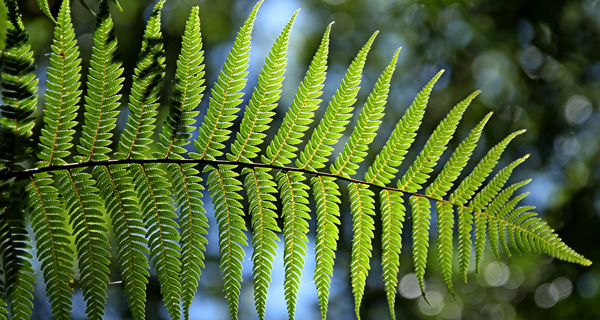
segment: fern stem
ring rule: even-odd
[[[100,161],[92,161],[81,163],[72,163],[61,165],[56,165],[38,168],[33,168],[22,171],[5,173],[0,175],[0,181],[5,181],[14,178],[18,180],[37,174],[45,172],[52,172],[62,170],[70,170],[78,168],[101,166],[126,165],[137,164],[159,164],[163,163],[170,164],[181,164],[209,165],[213,166],[224,165],[233,165],[245,168],[268,168],[288,172],[292,171],[309,174],[319,177],[328,177],[352,183],[356,183],[373,187],[383,190],[398,191],[408,195],[426,198],[437,202],[448,203],[458,208],[473,209],[466,206],[460,205],[450,201],[415,192],[406,192],[405,190],[393,187],[383,186],[375,182],[370,182],[362,180],[350,178],[326,172],[322,172],[299,168],[260,163],[249,163],[236,161],[224,160],[196,159],[152,159],[116,159]]]

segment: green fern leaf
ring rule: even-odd
[[[93,173],[98,182],[102,197],[105,201],[105,206],[110,216],[117,244],[117,251],[125,290],[134,319],[145,319],[146,286],[149,275],[149,267],[147,257],[148,252],[145,225],[136,200],[137,195],[134,189],[132,179],[125,165],[119,166],[109,166],[96,167]]]
[[[231,130],[229,130],[239,110],[237,106],[241,103],[242,91],[246,84],[246,79],[250,47],[251,35],[258,10],[264,0],[260,0],[255,6],[237,35],[231,50],[213,88],[209,106],[199,133],[199,137],[195,142],[195,147],[198,153],[189,154],[194,159],[213,159],[223,154],[224,142],[228,140]],[[241,245],[246,245],[246,236],[243,232],[246,228],[242,218],[244,214],[242,205],[238,200],[242,198],[237,192],[241,190],[237,172],[231,171],[236,166],[222,166],[216,167],[208,166],[203,170],[210,171],[208,184],[215,209],[215,213],[219,228],[219,245],[221,253],[221,269],[223,273],[225,295],[228,302],[231,318],[237,319],[238,306],[242,267],[241,262],[244,256],[244,252]]]
[[[274,114],[272,111],[276,106],[281,94],[281,89],[282,83],[286,69],[287,61],[286,55],[289,42],[289,38],[293,23],[299,11],[296,11],[278,37],[272,47],[267,57],[258,79],[258,83],[254,91],[244,112],[244,115],[236,141],[232,145],[231,149],[232,153],[227,155],[229,160],[234,161],[250,162],[250,159],[256,158],[257,154],[260,150],[257,146],[262,143],[266,134],[262,133],[267,130]]]
[[[338,186],[331,177],[314,177],[312,181],[315,198],[317,205],[317,239],[315,247],[316,268],[314,277],[318,292],[322,319],[326,318],[329,290],[338,238],[339,210],[338,203],[340,203]],[[330,169],[333,174],[347,177],[354,175],[359,163],[363,161],[369,144],[373,141],[382,118],[392,75],[394,71],[400,48],[395,53],[390,63],[378,80],[368,98],[358,120],[355,128],[347,144]]]
[[[18,163],[30,158],[33,152],[31,138],[34,120],[31,116],[36,105],[37,78],[35,74],[35,67],[27,33],[23,26],[16,1],[9,1],[1,4],[3,20],[3,50],[0,54],[2,69],[0,73],[0,83],[2,100],[5,104],[0,106],[0,170],[22,170]],[[3,230],[1,242],[2,248],[2,268],[4,276],[4,290],[9,306],[4,303],[3,311],[6,315],[9,310],[14,319],[30,319],[32,312],[34,273],[31,263],[32,257],[28,251],[30,238],[25,227],[25,215],[24,208],[28,205],[21,202],[28,196],[23,191],[23,183],[17,182],[10,184],[1,183],[0,201],[1,205],[0,218],[2,222]]]
[[[466,165],[474,150],[486,124],[493,113],[489,112],[470,133],[466,139],[462,141],[445,165],[441,172],[434,181],[427,189],[425,193],[428,196],[438,200],[441,200],[451,188],[458,177]],[[443,276],[450,293],[455,296],[452,281],[453,235],[454,220],[453,216],[454,210],[450,203],[440,201],[436,203],[436,210],[438,217],[438,256]]]
[[[58,23],[54,17],[52,15],[50,11],[49,5],[47,0],[37,0],[37,2],[40,8],[44,14],[56,24],[57,23]]]
[[[41,268],[46,285],[46,294],[50,302],[52,314],[56,319],[70,319],[71,301],[73,289],[68,284],[73,281],[73,269],[74,254],[70,247],[69,234],[66,230],[66,224],[58,194],[58,190],[52,186],[54,182],[49,174],[43,173],[31,177],[31,182],[27,187],[32,228],[35,236],[37,256],[42,266]]]
[[[319,47],[301,84],[298,89],[291,107],[286,114],[283,122],[275,137],[266,149],[266,155],[262,159],[264,164],[273,164],[282,165],[290,163],[298,149],[295,145],[299,144],[314,116],[314,111],[318,108],[320,101],[319,96],[321,95],[327,67],[327,60],[331,23],[325,31]],[[284,217],[284,258],[286,277],[284,288],[289,317],[293,318],[295,311],[295,302],[299,284],[299,278],[306,250],[306,234],[308,230],[305,218],[309,218],[307,203],[307,194],[305,190],[309,188],[304,182],[304,175],[294,172],[281,172],[276,175],[280,192],[281,198],[291,202],[283,206],[282,213]],[[271,180],[272,176],[265,170],[265,180]]]
[[[377,33],[376,31],[359,52],[349,67],[341,83],[328,106],[324,116],[317,127],[305,148],[296,161],[296,165],[300,168],[313,170],[324,167],[328,157],[333,150],[331,146],[341,137],[345,127],[349,122],[358,91],[366,58]],[[316,281],[320,298],[321,310],[325,310],[328,291],[328,279],[320,279]],[[319,183],[320,179],[313,179],[314,193],[325,196],[321,189],[330,189],[337,190],[337,185],[331,181]],[[334,219],[329,211],[340,211],[333,205],[329,209],[322,205],[317,207],[317,216],[324,220],[323,216],[329,215],[329,220],[333,223]],[[290,305],[295,305],[296,293],[288,295],[294,302],[288,302],[288,310]],[[325,270],[315,270],[316,277],[323,277]],[[317,203],[325,203],[327,199],[317,199]],[[336,237],[337,229],[331,230],[336,232],[332,237]],[[300,271],[293,273],[299,277]],[[317,257],[319,261],[324,257]],[[300,279],[295,279],[298,283]]]
[[[507,188],[503,190],[498,195],[489,205],[485,210],[484,214],[490,216],[496,217],[497,216],[513,194],[517,189],[529,183],[532,180],[530,179],[514,184]],[[490,245],[493,253],[495,257],[499,264],[501,264],[501,260],[499,252],[500,238],[498,225],[498,221],[495,219],[488,219],[488,228]]]
[[[494,219],[490,220],[498,223],[499,232],[499,240],[502,246],[509,257],[511,256],[511,252],[508,246],[506,234],[507,232],[506,228],[502,228],[506,226],[506,224],[501,224],[501,220],[507,220],[508,215],[513,212],[517,204],[530,193],[526,192],[515,197],[508,202],[497,215],[498,220]],[[532,207],[533,208],[527,210],[532,210],[536,208]]]
[[[141,165],[136,164],[129,167],[140,201],[140,206],[145,215],[144,220],[148,234],[148,242],[150,249],[150,258],[157,272],[165,305],[171,318],[180,319],[180,302],[181,288],[180,277],[181,267],[178,225],[175,220],[177,216],[171,203],[171,185],[166,177],[166,172],[156,164]],[[166,0],[161,0],[154,7],[147,24],[142,43],[142,51],[134,73],[132,90],[129,103],[130,111],[126,128],[121,136],[120,143],[120,151],[116,157],[120,159],[144,159],[149,150],[155,125],[156,117],[164,75],[165,61],[161,29],[161,10]]]
[[[281,231],[277,224],[276,217],[277,219],[276,207],[273,202],[277,199],[272,195],[277,192],[276,185],[272,180],[272,176],[263,169],[255,169],[251,170],[243,169],[247,172],[244,184],[247,189],[248,198],[250,203],[250,210],[252,218],[253,237],[252,235],[253,254],[252,258],[253,262],[254,295],[255,303],[259,319],[265,319],[265,314],[267,293],[271,276],[272,264],[276,254],[278,237],[276,233]]]
[[[164,123],[159,145],[159,152],[154,153],[157,158],[183,159],[182,154],[186,153],[185,147],[190,141],[195,122],[194,118],[198,113],[195,109],[202,99],[204,90],[204,53],[202,49],[202,39],[198,6],[194,7],[186,24],[182,42],[182,47],[177,64],[177,68],[173,85],[169,114]],[[180,209],[181,235],[181,282],[184,318],[189,319],[189,309],[197,289],[202,267],[204,267],[204,255],[206,240],[205,236],[208,223],[201,198],[201,179],[198,175],[199,171],[189,165],[169,164],[168,169],[171,179],[176,204]]]
[[[510,176],[515,167],[527,159],[529,155],[526,156],[515,161],[503,169],[481,190],[469,204],[468,207],[473,209],[475,213],[475,239],[474,239],[476,263],[476,270],[479,271],[479,265],[485,248],[487,216],[481,213],[486,206],[495,198]]]
[[[140,201],[140,206],[144,215],[144,220],[147,231],[148,242],[150,249],[150,258],[156,271],[160,283],[164,301],[171,318],[180,319],[180,302],[181,288],[180,277],[181,267],[178,225],[175,220],[177,216],[171,203],[171,186],[164,171],[156,165],[135,165],[130,168]]]
[[[334,149],[330,146],[337,142],[349,121],[348,119],[352,116],[353,106],[356,100],[356,96],[358,92],[363,70],[367,55],[378,32],[375,32],[359,52],[349,67],[341,83],[329,104],[323,118],[313,133],[304,150],[299,156],[296,162],[298,168],[313,170],[323,168],[328,157]]]
[[[39,168],[59,164],[66,164],[65,158],[69,156],[73,131],[80,93],[79,86],[80,70],[78,53],[70,20],[70,10],[68,1],[63,1],[59,15],[59,21],[55,29],[55,40],[52,47],[53,51],[50,57],[50,66],[47,73],[48,79],[46,83],[48,88],[45,95],[46,101],[44,113],[45,124],[40,137],[38,156],[41,160],[36,164]],[[44,277],[46,281],[53,314],[57,318],[69,318],[72,290],[64,280],[71,278],[72,252],[67,247],[69,242],[65,236],[65,223],[60,204],[57,190],[51,186],[53,182],[50,174],[44,173],[32,177],[32,182],[29,188],[32,208],[32,224],[36,234],[36,238],[38,254],[43,264]],[[67,208],[74,205],[67,202]]]
[[[339,202],[341,204],[339,188],[332,178],[320,176],[311,178],[316,205],[317,217],[317,236],[315,246],[315,266],[314,279],[318,294],[321,313],[321,318],[326,319],[327,308],[329,295],[330,282],[333,275],[333,268],[337,243],[339,239],[339,230],[337,226],[340,224],[339,215],[340,215]]]
[[[234,41],[233,47],[229,53],[222,70],[219,75],[214,86],[205,118],[199,133],[199,137],[195,142],[195,146],[199,154],[191,154],[191,156],[197,159],[213,159],[224,154],[220,150],[225,147],[222,142],[228,140],[231,130],[227,129],[233,124],[233,120],[237,117],[236,114],[239,110],[238,105],[242,102],[241,98],[244,94],[240,91],[245,87],[247,81],[246,77],[250,51],[251,34],[259,7],[264,0],[262,0],[256,4],[248,18],[240,29]]]
[[[289,319],[293,319],[295,314],[296,300],[307,247],[308,219],[310,219],[308,204],[308,194],[306,190],[310,188],[306,184],[304,175],[298,172],[289,172],[285,171],[278,173],[277,178],[283,204],[284,228],[283,232],[284,240],[284,263],[285,267],[284,294],[287,306]]]
[[[279,166],[283,166],[290,163],[295,154],[298,149],[296,146],[301,142],[305,131],[308,130],[308,125],[313,122],[314,115],[314,111],[318,108],[321,101],[319,98],[321,96],[327,68],[327,58],[329,51],[329,38],[332,24],[329,24],[323,36],[319,47],[313,58],[304,78],[297,91],[291,106],[285,116],[282,124],[274,138],[266,149],[266,156],[261,157],[264,164],[275,164]]]
[[[419,93],[396,127],[383,149],[377,156],[374,162],[367,170],[365,177],[366,182],[383,186],[389,183],[398,171],[397,167],[401,164],[408,149],[412,143],[422,120],[429,96],[434,85],[444,71],[440,71]],[[401,246],[401,228],[396,227],[403,224],[405,208],[402,204],[402,192],[395,192],[391,193],[387,190],[382,190],[379,195],[382,200],[382,215],[382,254],[384,258],[382,260],[384,277],[386,282],[388,302],[392,299],[390,292],[395,289],[389,288],[397,281],[399,266],[399,257]],[[353,292],[355,292],[355,305],[357,316],[360,306],[360,301],[363,295],[366,277],[369,266],[370,250],[362,249],[371,247],[372,231],[372,226],[358,225],[364,221],[372,221],[372,217],[363,217],[364,214],[371,215],[375,212],[367,207],[363,208],[359,204],[374,204],[373,193],[364,186],[355,185],[349,189],[351,199],[365,198],[362,202],[354,204],[356,210],[365,213],[361,215],[358,211],[353,211],[353,230],[361,230],[361,236],[353,240],[353,259],[351,263],[352,267],[361,273],[352,272],[353,282]],[[355,249],[354,242],[357,246]]]
[[[522,251],[533,251],[547,254],[551,256],[565,261],[577,263],[588,267],[592,262],[576,252],[565,244],[554,232],[548,225],[539,218],[535,212],[530,212],[531,207],[519,207],[510,214],[507,220],[498,220],[502,227],[506,226],[511,244]]]
[[[69,5],[68,1],[63,1],[59,15],[59,22],[55,29],[55,38],[52,47],[53,52],[50,56],[50,66],[47,73],[48,79],[46,83],[47,89],[44,96],[46,101],[44,113],[45,124],[40,137],[38,156],[41,160],[37,167],[66,164],[65,158],[70,155],[69,149],[74,145],[70,141],[75,130],[71,129],[77,125],[75,119],[81,92],[80,87],[80,59],[71,22]]]
[[[271,111],[276,107],[281,93],[281,87],[287,63],[286,55],[292,26],[299,11],[296,11],[278,37],[273,45],[259,74],[258,84],[253,93],[245,110],[240,129],[236,139],[231,148],[232,153],[227,155],[228,160],[235,161],[250,162],[257,157],[258,145],[262,144],[265,136],[265,132],[275,113]],[[253,261],[254,295],[256,308],[260,319],[264,319],[268,286],[278,238],[274,232],[280,231],[275,220],[277,216],[273,210],[277,207],[273,203],[275,197],[271,194],[276,192],[275,185],[272,177],[267,170],[259,170],[246,168],[241,172],[247,175],[245,181],[250,207],[254,235],[252,239],[254,248]]]
[[[517,136],[523,133],[524,129],[513,133],[507,137],[491,149],[470,174],[449,197],[449,201],[455,205],[462,206],[473,196],[475,192],[493,169],[497,163],[501,155],[509,143]],[[458,214],[459,254],[459,265],[462,278],[466,282],[466,278],[471,251],[471,247],[472,243],[470,238],[471,226],[473,223],[473,216],[470,211],[464,208],[459,208]]]
[[[391,79],[394,72],[400,50],[400,47],[394,54],[389,64],[377,81],[365,104],[357,121],[356,126],[343,150],[331,166],[330,171],[335,175],[341,175],[347,177],[353,176],[358,168],[358,164],[362,162],[367,154],[368,146],[374,139],[378,128],[384,115],[384,108],[387,101]]]
[[[79,145],[77,148],[80,155],[76,160],[80,162],[108,160],[112,135],[111,131],[115,128],[121,96],[122,84],[124,80],[122,76],[123,70],[122,64],[118,60],[118,43],[114,33],[114,24],[110,15],[107,1],[101,1],[97,23],[97,28],[94,35],[94,44],[87,81],[87,92],[85,98],[85,123]]]
[[[422,121],[429,96],[434,85],[442,74],[442,70],[422,89],[395,128],[383,149],[377,156],[374,162],[369,168],[365,175],[366,182],[384,186],[390,183],[390,179],[394,178],[398,171],[397,167],[401,164],[408,149],[414,140],[417,131]]]
[[[6,320],[8,315],[7,305],[2,296],[0,299],[0,319],[2,320]]]
[[[100,210],[101,202],[95,183],[90,174],[85,173],[81,167],[72,171],[66,171],[58,173],[59,191],[67,208],[70,212],[76,244],[84,298],[86,302],[86,315],[92,319],[98,319],[102,317],[106,300],[106,292],[108,283],[109,263],[108,243],[104,233],[106,229],[102,226],[104,222],[103,214]],[[49,165],[53,163],[65,163],[64,158],[68,156],[72,130],[68,130],[76,125],[74,120],[79,98],[79,54],[74,40],[75,36],[71,20],[69,2],[64,1],[59,14],[55,33],[54,52],[50,60],[48,90],[46,96],[46,108],[48,119],[47,134],[52,140],[42,140],[47,151],[39,156]]]
[[[373,216],[375,215],[374,206],[374,193],[363,184],[351,183],[349,186],[349,193],[351,204],[351,208],[353,227],[352,256],[351,261],[351,271],[352,290],[354,295],[355,305],[355,313],[358,319],[360,319],[360,304],[363,296],[369,269],[370,269],[369,263],[371,258],[374,223]]]
[[[208,181],[209,189],[215,208],[216,218],[219,230],[219,245],[221,253],[221,261],[220,265],[223,275],[224,284],[223,288],[232,319],[237,319],[237,314],[239,297],[242,278],[242,266],[241,262],[244,257],[244,251],[241,245],[247,245],[245,231],[247,230],[243,219],[244,212],[243,207],[239,201],[241,197],[238,192],[243,188],[240,187],[241,183],[237,178],[237,173],[230,170],[232,166],[219,166],[219,169],[212,169],[209,174]]]
[[[94,43],[87,84],[85,123],[78,148],[80,156],[76,157],[80,161],[101,161],[109,159],[111,131],[115,126],[123,80],[121,76],[123,69],[117,58],[118,43],[114,33],[114,25],[110,15],[107,1],[101,1],[97,20],[98,26],[94,36]],[[145,303],[148,263],[145,255],[147,243],[140,212],[135,201],[135,196],[132,179],[126,175],[123,166],[95,167],[93,174],[99,188],[101,197],[105,199],[106,211],[110,216],[117,241],[117,254],[119,258],[122,276],[131,311],[135,319],[143,319],[145,315]]]
[[[117,154],[117,159],[145,159],[153,139],[151,138],[155,125],[156,117],[164,75],[165,61],[161,29],[161,10],[166,0],[160,0],[154,8],[146,26],[142,43],[142,50],[136,67],[134,71],[132,88],[129,102],[130,113],[126,127],[121,136],[119,146],[120,150]]]
[[[1,53],[2,67],[0,74],[1,95],[4,104],[0,106],[0,151],[0,170],[23,170],[16,164],[30,158],[33,152],[31,135],[35,122],[31,114],[35,111],[37,96],[36,96],[38,80],[35,73],[35,66],[32,52],[28,40],[28,35],[22,23],[16,1],[6,1],[7,8],[5,25],[6,39],[5,47]]]
[[[399,258],[402,247],[401,236],[406,209],[403,204],[402,192],[395,192],[388,190],[382,190],[379,194],[382,225],[382,263],[383,275],[390,314],[395,320],[395,313],[394,309],[395,303],[399,269]]]
[[[454,107],[446,117],[438,126],[426,144],[419,156],[404,175],[397,183],[399,189],[403,190],[410,193],[414,193],[421,189],[423,183],[425,183],[448,143],[454,134],[459,122],[470,103],[480,92],[475,92]],[[430,204],[426,198],[413,196],[411,199],[411,206],[413,209],[413,230],[413,259],[416,273],[422,293],[425,299],[424,282],[424,278],[429,242]]]
[[[10,306],[10,311],[13,318],[18,319],[28,319],[31,317],[33,305],[33,286],[35,281],[33,268],[31,262],[33,256],[27,251],[32,248],[26,243],[30,241],[25,226],[25,212],[23,211],[26,205],[19,199],[25,199],[26,195],[22,191],[23,184],[19,183],[16,187],[12,185],[13,188],[4,188],[9,185],[4,185],[0,194],[0,203],[2,210],[0,213],[0,247],[2,254],[2,272],[4,276],[4,291]]]

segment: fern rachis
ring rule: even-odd
[[[247,233],[251,233],[255,307],[260,319],[264,319],[274,257],[282,232],[284,249],[284,294],[290,319],[294,316],[310,231],[308,219],[316,219],[315,280],[322,319],[326,319],[341,216],[352,217],[351,284],[358,318],[372,258],[376,215],[380,216],[383,277],[390,313],[394,316],[403,228],[408,214],[413,220],[413,262],[421,290],[425,293],[424,278],[429,248],[431,205],[435,205],[438,217],[437,255],[446,284],[453,295],[452,260],[457,254],[461,276],[465,281],[473,246],[478,268],[487,240],[496,259],[500,260],[500,251],[536,251],[586,266],[592,263],[564,244],[530,207],[517,207],[527,193],[514,195],[528,180],[505,186],[514,169],[529,156],[522,157],[500,170],[487,182],[509,143],[524,131],[515,132],[490,149],[465,179],[456,181],[471,157],[491,113],[482,120],[458,146],[437,175],[433,171],[454,134],[464,113],[478,91],[459,102],[439,125],[404,175],[398,177],[398,169],[416,138],[433,88],[442,71],[424,86],[396,126],[383,149],[365,169],[364,179],[355,178],[381,125],[399,51],[395,52],[366,99],[346,146],[331,160],[336,145],[351,120],[367,55],[375,40],[376,31],[350,64],[322,119],[316,119],[327,69],[331,24],[327,29],[277,133],[262,150],[278,104],[287,64],[286,54],[296,11],[275,41],[246,105],[240,127],[228,153],[225,149],[244,99],[252,31],[262,1],[257,4],[239,31],[222,70],[212,88],[208,110],[196,110],[204,96],[204,57],[198,7],[193,8],[185,27],[167,116],[158,139],[155,125],[165,73],[165,49],[162,44],[161,15],[164,0],[158,1],[148,21],[130,95],[128,122],[115,147],[110,133],[115,126],[123,80],[108,0],[101,0],[84,102],[80,102],[80,59],[70,18],[69,0],[63,1],[57,22],[45,96],[44,127],[38,137],[33,137],[36,80],[27,38],[15,0],[5,0],[8,9],[7,42],[1,75],[3,90],[1,130],[0,173],[0,244],[3,260],[0,266],[5,273],[0,302],[0,318],[9,313],[16,318],[30,318],[33,279],[24,220],[19,218],[18,197],[27,194],[31,225],[53,315],[61,319],[70,317],[74,265],[77,260],[88,318],[100,318],[104,313],[110,258],[104,220],[110,220],[117,245],[117,256],[129,305],[134,319],[144,319],[150,260],[157,273],[165,306],[172,319],[187,318],[204,263],[208,222],[202,199],[200,169],[208,174],[207,183],[217,219],[225,296],[232,319],[237,317]],[[204,115],[192,153],[186,149],[195,130],[195,115]],[[350,195],[350,212],[340,212],[344,190]],[[452,248],[455,213],[457,217],[458,253]],[[75,120],[81,103],[86,113],[82,125]],[[77,144],[71,142],[79,124],[83,132]],[[44,13],[52,17],[46,1],[38,0]],[[314,120],[318,121],[309,139],[304,138]],[[32,149],[33,138],[40,141],[37,155]],[[25,160],[38,160],[33,168],[26,168]],[[349,181],[348,188],[341,188],[337,181]],[[244,193],[248,197],[249,209],[243,206]],[[330,172],[320,171],[331,161]],[[308,142],[299,154],[298,146],[304,141]],[[316,212],[311,212],[311,197],[316,205]],[[276,223],[283,216],[283,231]],[[278,194],[283,208],[276,208]],[[243,220],[250,214],[250,226]]]

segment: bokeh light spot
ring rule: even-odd
[[[420,296],[421,294],[418,282],[415,273],[410,273],[401,278],[399,290],[401,295],[405,298],[410,299],[414,299]]]
[[[565,115],[568,121],[572,124],[580,124],[587,120],[590,116],[592,112],[592,105],[589,99],[583,96],[579,95],[573,95],[568,101],[565,106]]]
[[[549,308],[555,305],[559,298],[559,290],[552,284],[545,283],[538,287],[535,293],[535,301],[537,305],[541,308]]]
[[[573,287],[572,283],[568,278],[564,277],[560,277],[556,279],[551,283],[557,288],[559,295],[559,300],[561,300],[567,298],[572,292]]]
[[[510,276],[510,272],[507,266],[502,262],[500,267],[497,262],[492,262],[487,264],[484,273],[484,277],[487,284],[495,287],[504,285],[508,280]]]

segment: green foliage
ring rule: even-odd
[[[502,253],[533,251],[588,266],[592,263],[568,247],[529,207],[516,207],[528,193],[513,195],[530,180],[505,186],[513,171],[528,155],[507,165],[486,182],[510,142],[524,131],[516,131],[489,150],[466,178],[458,179],[470,159],[491,113],[482,120],[458,146],[437,174],[435,169],[477,91],[456,105],[440,123],[406,172],[399,177],[398,170],[414,142],[434,86],[444,71],[439,72],[418,94],[371,165],[361,169],[380,126],[400,49],[396,52],[368,95],[350,136],[339,154],[333,153],[352,118],[367,55],[375,40],[376,31],[357,54],[308,140],[304,138],[316,115],[326,75],[331,24],[327,29],[277,133],[264,149],[265,139],[278,106],[287,63],[287,51],[296,12],[274,42],[243,113],[239,130],[231,137],[246,88],[252,31],[262,0],[253,9],[237,35],[223,67],[211,89],[211,97],[194,145],[196,152],[187,152],[205,89],[203,48],[198,6],[192,9],[185,27],[166,118],[157,136],[156,124],[165,73],[165,54],[161,30],[161,13],[165,0],[159,0],[149,18],[132,81],[128,121],[115,146],[112,139],[122,95],[123,73],[108,0],[100,1],[84,101],[84,123],[78,122],[81,70],[68,0],[63,1],[56,23],[45,92],[44,117],[36,155],[32,147],[37,85],[31,51],[15,0],[7,0],[6,42],[3,50],[0,158],[0,242],[2,281],[1,285],[0,318],[31,318],[34,280],[28,243],[26,207],[34,235],[35,245],[53,316],[59,320],[70,317],[76,260],[88,318],[102,318],[106,301],[110,257],[106,221],[110,221],[117,243],[116,254],[131,313],[135,319],[144,319],[150,261],[157,275],[166,309],[172,319],[187,318],[205,263],[207,218],[201,192],[203,187],[198,166],[203,164],[217,222],[224,292],[232,319],[237,319],[247,236],[251,232],[254,298],[259,319],[264,319],[273,263],[282,232],[285,270],[284,291],[289,317],[293,320],[310,231],[308,219],[316,218],[315,281],[322,318],[326,318],[339,234],[341,194],[348,191],[353,234],[350,269],[356,316],[360,318],[360,308],[371,263],[377,218],[381,219],[381,259],[386,296],[393,318],[407,199],[411,209],[413,264],[424,296],[424,277],[428,259],[432,201],[438,216],[437,256],[446,285],[452,294],[453,234],[455,215],[458,222],[458,265],[465,282],[473,246],[478,269],[487,240],[498,262]],[[47,1],[37,0],[44,12],[51,17]],[[82,133],[77,144],[71,142],[79,125]],[[245,208],[242,194],[246,193],[249,207]],[[317,210],[312,216],[311,197]],[[319,171],[330,164],[330,173]],[[355,176],[364,170],[363,181]],[[249,227],[243,218],[250,213]],[[35,168],[27,168],[28,162],[35,162]],[[283,230],[277,225],[282,216]],[[301,143],[307,143],[297,156]],[[340,181],[349,182],[343,189]]]

